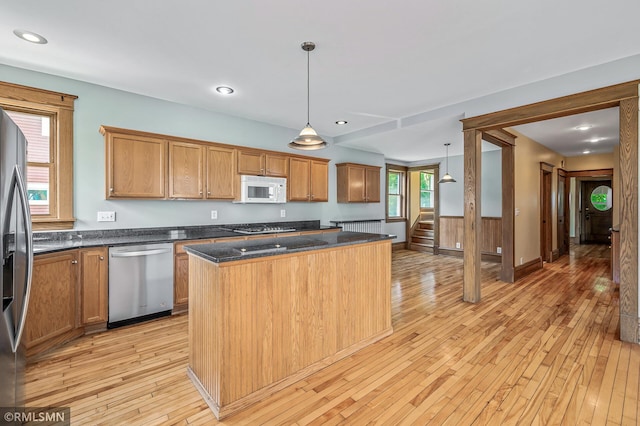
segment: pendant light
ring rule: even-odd
[[[456,182],[456,181],[448,172],[448,148],[450,145],[450,143],[445,143],[446,151],[446,170],[445,175],[437,182],[440,183],[449,183]]]
[[[310,100],[309,81],[309,52],[315,49],[315,43],[311,42],[304,42],[301,46],[303,50],[307,52],[307,123],[300,133],[299,136],[292,140],[288,145],[289,147],[301,150],[318,150],[326,147],[327,143],[319,136],[309,123]]]

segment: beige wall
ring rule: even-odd
[[[507,130],[517,136],[515,152],[515,205],[517,213],[515,220],[515,266],[540,258],[540,161],[555,165],[552,177],[552,248],[557,249],[557,169],[564,159],[561,155],[522,135],[512,129]]]
[[[613,154],[609,153],[607,154],[594,154],[571,157],[566,157],[565,162],[565,170],[570,171],[590,170],[605,169],[609,169],[614,167],[614,159]]]

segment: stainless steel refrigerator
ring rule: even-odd
[[[27,144],[24,135],[3,109],[0,108],[0,229],[1,233],[0,246],[0,253],[2,257],[2,274],[0,278],[0,287],[2,291],[2,312],[0,328],[0,407],[22,407],[24,403],[24,375],[25,359],[23,346],[20,342],[24,328],[31,284],[33,253],[30,216],[26,185]]]

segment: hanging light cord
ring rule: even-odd
[[[446,174],[448,174],[448,148],[449,144],[446,144]]]
[[[310,70],[310,54],[308,49],[307,52],[307,126],[311,125],[310,124]]]

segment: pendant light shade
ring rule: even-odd
[[[310,109],[309,72],[309,52],[315,49],[315,43],[311,42],[304,42],[301,46],[303,50],[307,52],[307,123],[298,136],[289,143],[289,147],[301,150],[316,150],[324,148],[327,146],[327,142],[322,139],[311,126],[309,122]]]
[[[456,182],[456,181],[448,172],[448,148],[450,144],[451,143],[445,143],[446,151],[446,168],[445,175],[437,182],[440,183],[449,183]]]

